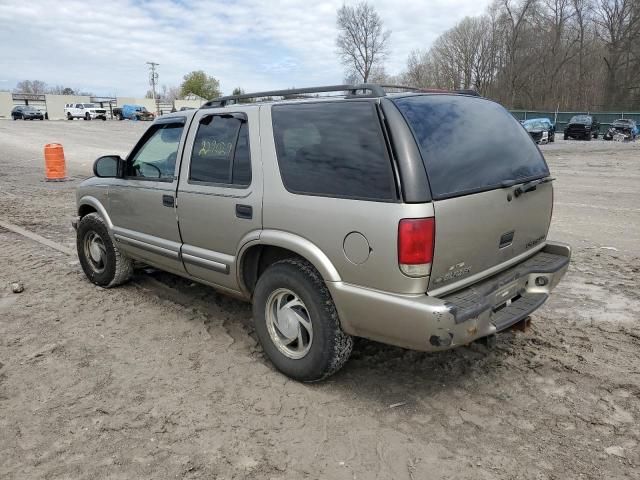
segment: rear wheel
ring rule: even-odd
[[[77,250],[79,259],[84,272],[88,279],[95,284],[107,288],[116,286],[128,281],[133,272],[133,261],[119,250],[113,243],[104,220],[96,213],[92,213],[83,217],[78,224],[77,233]]]
[[[564,136],[564,140],[568,140],[569,137],[565,132]]]
[[[253,314],[257,336],[266,354],[277,369],[286,375],[299,381],[312,382],[321,380],[331,375],[340,369],[348,359],[353,345],[352,337],[342,331],[336,309],[329,292],[322,278],[312,265],[301,259],[287,259],[272,264],[259,278],[254,294]]]
[[[591,142],[592,136],[591,134],[587,134],[586,138],[584,139]]]
[[[598,138],[598,133],[597,131],[593,134],[593,138],[596,139]]]

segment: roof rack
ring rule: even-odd
[[[210,108],[223,107],[229,104],[235,104],[242,100],[269,97],[295,97],[299,95],[305,95],[318,93],[337,92],[346,92],[346,98],[376,98],[386,96],[385,88],[391,88],[415,91],[416,89],[412,87],[392,85],[381,85],[364,83],[355,85],[340,85],[289,89],[260,92],[220,97],[207,102],[199,108]]]

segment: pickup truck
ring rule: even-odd
[[[72,103],[68,104],[65,104],[64,112],[67,119],[72,120],[75,118],[82,118],[85,120],[99,119],[106,120],[106,110],[97,106],[97,105],[90,103]]]
[[[121,107],[117,107],[113,109],[113,113],[115,117],[119,120],[129,119],[132,120],[154,120],[155,115],[147,110],[146,107],[139,105],[126,104]]]

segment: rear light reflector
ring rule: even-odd
[[[435,232],[435,218],[420,218],[418,219],[403,219],[399,222],[398,231],[398,262],[401,269],[406,275],[414,277],[425,276],[429,274],[433,255]]]

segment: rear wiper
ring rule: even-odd
[[[530,181],[518,186],[514,191],[515,198],[523,194],[531,191],[536,190],[537,186],[541,184],[551,182],[555,180],[555,178],[549,177],[539,179]]]

